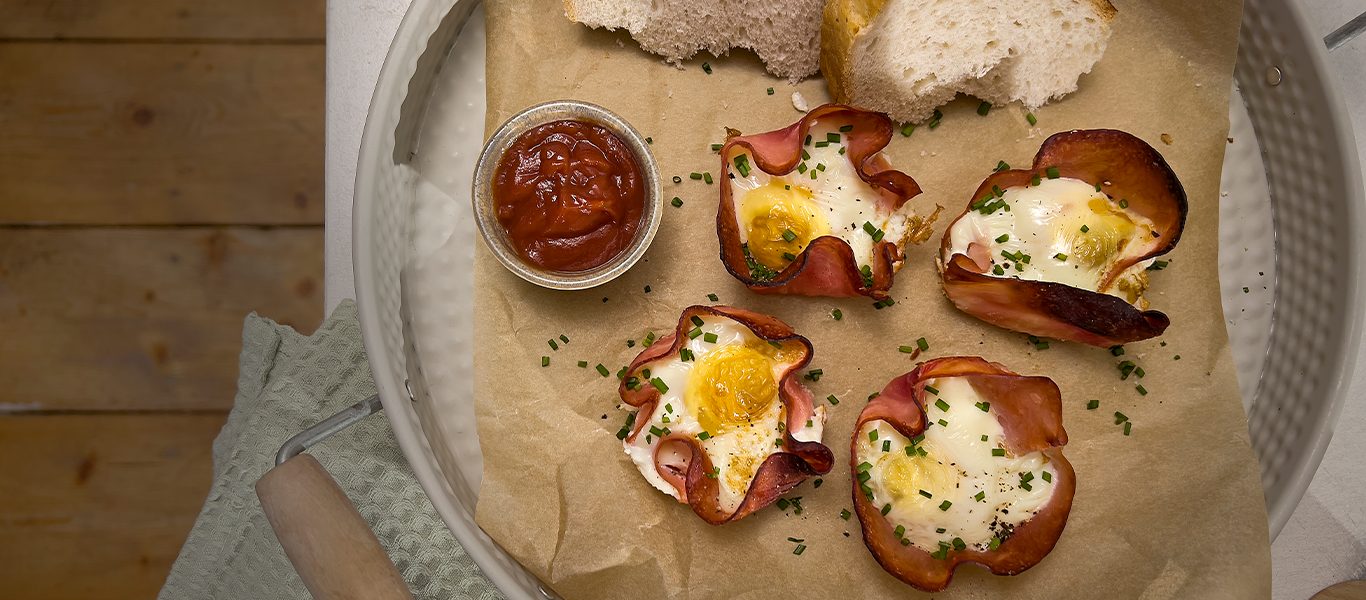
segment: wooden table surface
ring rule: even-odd
[[[0,585],[5,599],[154,598],[206,497],[212,474],[211,444],[225,420],[235,392],[242,319],[252,310],[310,334],[322,320],[325,0],[0,0],[0,376]]]

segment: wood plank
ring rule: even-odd
[[[0,173],[0,223],[143,224],[321,224],[323,220],[324,90],[324,46],[286,45],[124,44],[28,43],[0,45]]]
[[[322,322],[323,228],[206,227],[202,228],[68,228],[0,229],[0,397],[0,408],[49,410],[184,409],[225,409],[231,406],[236,387],[242,320],[252,310],[308,334]]]
[[[212,484],[212,441],[226,420],[226,413],[188,415],[147,415],[143,414],[16,416],[0,416],[0,505],[0,581],[4,582],[4,597],[11,599],[78,600],[155,597],[187,536]]]
[[[0,38],[39,39],[64,38],[303,38],[322,39],[325,28],[325,0],[141,0],[134,2],[123,0],[0,0]]]

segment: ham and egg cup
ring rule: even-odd
[[[980,185],[967,209],[945,230],[938,262],[946,295],[959,309],[992,324],[1028,334],[1107,347],[1160,336],[1170,322],[1165,314],[1149,309],[1144,294],[1148,286],[1148,271],[1157,257],[1172,250],[1182,233],[1188,204],[1180,182],[1160,154],[1142,140],[1118,130],[1088,130],[1059,133],[1048,138],[1037,153],[1032,168],[995,172]]]
[[[812,110],[798,122],[782,130],[747,136],[733,132],[721,149],[723,181],[717,223],[722,260],[730,274],[757,293],[839,297],[867,296],[886,301],[896,271],[902,266],[906,242],[923,243],[932,233],[930,226],[939,211],[927,218],[917,216],[905,202],[922,191],[910,176],[892,169],[881,151],[891,139],[893,125],[885,114],[830,103]]]
[[[632,361],[618,391],[625,404],[635,411],[624,441],[625,450],[650,485],[688,505],[706,522],[717,525],[736,520],[763,508],[810,476],[827,473],[834,462],[831,450],[820,442],[825,421],[825,406],[815,407],[813,394],[800,382],[799,371],[810,363],[813,352],[810,342],[773,317],[729,307],[692,306],[683,311],[675,332],[653,343]]]
[[[860,413],[851,444],[853,498],[867,547],[886,572],[922,591],[937,592],[948,586],[959,563],[979,563],[997,575],[1015,575],[1039,563],[1055,546],[1066,524],[1075,491],[1075,474],[1061,450],[1068,440],[1062,423],[1060,391],[1049,378],[1019,376],[1000,365],[975,357],[949,357],[926,362],[888,384]]]

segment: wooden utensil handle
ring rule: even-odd
[[[413,600],[410,591],[374,534],[346,495],[315,458],[307,454],[300,454],[279,465],[264,475],[255,486],[264,511],[285,552],[315,600]]]

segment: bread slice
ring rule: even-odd
[[[625,27],[644,50],[663,56],[672,64],[690,58],[700,50],[706,50],[717,56],[725,54],[732,48],[746,48],[755,52],[773,74],[794,80],[816,74],[819,63],[821,20],[825,0],[776,0],[757,2],[717,0],[564,0],[565,14],[571,20],[593,28],[604,27],[610,30]]]
[[[821,67],[835,101],[887,113],[896,121],[916,123],[926,120],[935,109],[962,92],[998,105],[1019,101],[1031,109],[1076,90],[1079,76],[1088,72],[1104,53],[1116,10],[1107,0],[831,0],[825,7],[822,28]]]

